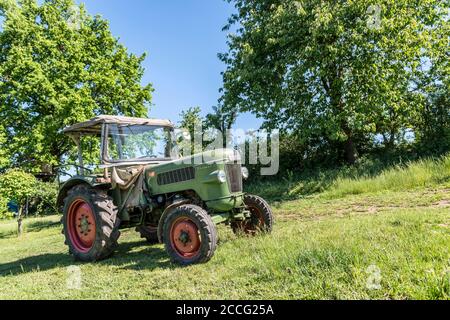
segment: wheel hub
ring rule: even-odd
[[[80,230],[80,233],[87,235],[90,231],[89,227],[91,224],[88,220],[87,216],[83,215],[82,216],[80,219],[79,217],[80,223],[78,226]]]
[[[171,240],[173,247],[177,252],[179,254],[184,257],[189,257],[193,256],[198,253],[200,246],[201,242],[198,228],[194,222],[188,219],[179,219],[173,223],[171,231]]]
[[[185,230],[182,230],[180,234],[179,241],[180,241],[185,245],[189,242],[191,241],[189,237],[189,232]]]
[[[253,235],[257,233],[259,231],[263,229],[264,225],[264,220],[262,212],[257,208],[252,206],[248,206],[248,209],[250,213],[250,217],[243,221],[238,221],[237,224],[237,228],[247,234]]]

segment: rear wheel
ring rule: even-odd
[[[193,205],[181,205],[168,214],[163,225],[163,239],[167,253],[169,254],[173,261],[185,265],[205,262],[211,259],[217,246],[217,232],[215,226],[207,212],[200,207]]]
[[[116,247],[120,233],[118,229],[120,222],[117,216],[117,208],[110,197],[104,191],[92,189],[87,186],[81,185],[73,188],[69,191],[64,203],[63,225],[64,227],[63,232],[65,236],[65,243],[69,248],[69,252],[73,255],[76,260],[85,261],[95,261],[103,259],[111,255]]]
[[[260,232],[270,233],[272,230],[274,219],[273,215],[272,210],[266,201],[260,197],[255,195],[244,195],[244,203],[246,207],[250,212],[250,217],[245,220],[241,221],[235,221],[231,222],[231,226],[234,233],[242,233],[250,235],[254,235]]]

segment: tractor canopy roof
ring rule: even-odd
[[[101,115],[93,118],[87,121],[75,124],[71,126],[64,128],[63,132],[67,134],[74,135],[84,134],[95,135],[101,135],[102,125],[105,124],[132,125],[147,125],[152,126],[171,127],[175,127],[169,120],[165,120],[144,118],[140,118],[120,116],[106,115]]]

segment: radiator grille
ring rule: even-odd
[[[158,174],[157,179],[158,186],[159,185],[164,185],[191,180],[195,178],[195,169],[192,167],[187,167],[185,168],[178,169],[171,171],[167,172]]]
[[[231,163],[233,164],[226,164],[226,171],[228,183],[229,188],[230,192],[241,192],[242,190],[242,181],[241,164],[237,164]]]

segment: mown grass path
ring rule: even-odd
[[[27,220],[25,235],[18,239],[15,235],[15,222],[0,222],[0,299],[64,299],[69,298],[88,299],[305,299],[450,299],[450,191],[447,184],[432,188],[407,191],[369,193],[330,199],[320,195],[299,200],[273,204],[277,220],[273,234],[253,238],[237,237],[226,227],[219,227],[220,244],[213,259],[207,264],[182,267],[170,263],[161,245],[148,246],[133,230],[124,231],[120,239],[120,246],[113,258],[96,263],[78,264],[67,254],[57,216]],[[79,266],[81,273],[81,289],[71,289],[66,286],[71,274],[69,266]]]

